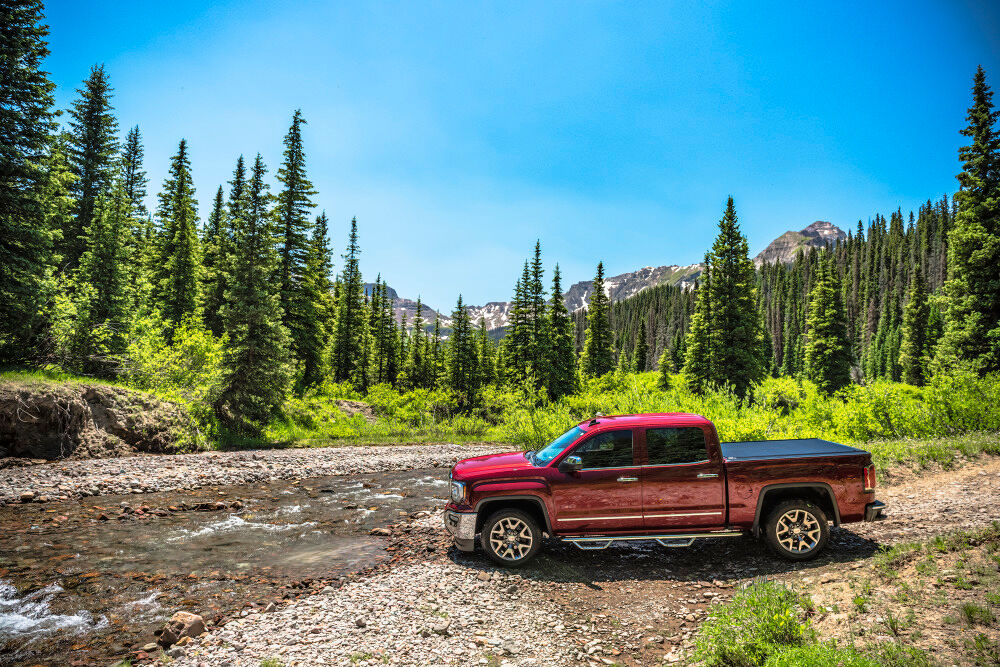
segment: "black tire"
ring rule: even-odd
[[[768,516],[764,526],[764,538],[769,548],[776,554],[789,561],[806,561],[818,556],[827,548],[830,533],[828,520],[823,510],[811,502],[799,499],[781,502]]]
[[[520,510],[510,508],[499,510],[488,517],[482,527],[480,535],[480,544],[483,550],[492,561],[506,567],[521,567],[531,560],[541,548],[542,532],[536,520],[530,515]]]

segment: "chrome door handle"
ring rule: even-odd
[[[719,475],[716,473],[700,473],[696,476],[699,478],[717,478]]]
[[[621,483],[632,482],[637,482],[639,478],[635,477],[619,477],[618,479],[617,477],[617,482]]]

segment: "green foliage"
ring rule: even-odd
[[[738,396],[745,396],[753,383],[759,381],[765,374],[763,333],[757,299],[755,270],[748,254],[748,241],[739,228],[733,200],[729,196],[723,218],[719,221],[719,234],[705,260],[704,280],[698,292],[698,302],[688,339],[685,373],[696,390],[701,391],[711,386],[731,385]]]
[[[822,391],[829,392],[835,391],[850,384],[851,352],[840,282],[827,260],[820,265],[820,274],[811,291],[807,326],[806,343],[804,351],[805,377],[815,383]]]
[[[62,245],[64,266],[74,269],[85,248],[85,243],[81,238],[91,223],[99,197],[108,194],[114,173],[115,161],[119,146],[117,135],[118,124],[111,106],[112,89],[103,65],[94,65],[82,88],[77,90],[79,97],[73,104],[70,113],[70,126],[69,162],[76,178],[73,184],[73,191],[76,201],[76,214],[70,226],[63,230]]]
[[[695,646],[695,657],[708,667],[749,667],[763,664],[786,647],[799,647],[811,642],[813,633],[803,621],[804,611],[801,598],[786,587],[772,582],[753,583],[736,594],[729,603],[712,607],[708,618],[700,627]]]
[[[550,397],[556,399],[571,393],[576,389],[576,353],[574,339],[573,325],[563,298],[560,269],[557,263],[554,270],[552,288],[552,298],[548,311],[549,315],[548,328],[551,337],[549,349],[548,378],[546,384]]]
[[[189,315],[174,327],[169,340],[167,324],[156,314],[135,317],[131,325],[128,345],[120,361],[120,375],[130,386],[184,403],[203,426],[209,426],[212,420],[211,406],[219,394],[223,377],[222,359],[227,342],[226,337],[215,337],[195,315]]]
[[[153,301],[169,321],[178,322],[187,315],[195,312],[200,302],[199,288],[202,266],[197,231],[198,222],[195,195],[186,140],[182,139],[179,144],[177,153],[172,157],[168,176],[165,180],[159,198],[157,217],[159,224],[155,243],[157,252],[153,275]]]
[[[361,249],[358,245],[357,219],[352,219],[347,251],[343,256],[344,266],[340,280],[340,289],[331,363],[333,379],[338,382],[349,381],[362,388],[362,377],[366,372],[363,366],[367,360],[362,355],[367,323],[364,311],[362,278],[358,263],[358,255]]]
[[[464,408],[473,406],[477,401],[479,389],[479,356],[475,338],[470,325],[468,312],[464,306],[460,295],[452,315],[453,323],[452,337],[449,345],[448,370],[449,386],[456,395],[459,405]]]
[[[945,365],[959,361],[971,362],[979,371],[1000,371],[1000,270],[1000,134],[996,126],[999,113],[993,106],[991,90],[980,65],[975,75],[973,85],[973,102],[968,111],[968,125],[961,133],[972,141],[960,149],[959,156],[963,163],[963,171],[957,176],[962,188],[954,197],[959,209],[948,239],[948,262],[949,274],[945,292],[948,301],[946,327],[939,351],[939,363]]]
[[[923,384],[931,351],[929,334],[931,314],[926,285],[918,266],[912,280],[907,304],[904,310],[899,363],[901,368],[902,380],[910,384],[919,385]]]
[[[604,290],[604,273],[603,262],[599,262],[593,283],[589,304],[587,308],[587,328],[580,363],[581,372],[587,377],[595,378],[603,376],[614,369],[614,355],[613,334],[609,320],[610,300]]]
[[[853,648],[847,647],[838,647],[834,642],[821,642],[779,650],[771,655],[764,664],[767,667],[800,667],[806,665],[814,667],[884,667],[885,663],[878,658],[860,652]]]
[[[288,361],[288,334],[281,322],[281,310],[272,280],[276,264],[273,233],[268,206],[267,186],[264,181],[265,167],[258,153],[239,217],[234,219],[234,244],[233,279],[222,318],[230,341],[223,358],[224,376],[220,393],[214,404],[216,414],[227,430],[242,436],[256,436],[281,406],[287,394],[291,377]]]
[[[0,41],[0,79],[3,83],[3,102],[0,106],[0,132],[4,145],[0,155],[0,362],[18,361],[32,356],[31,344],[37,333],[55,259],[52,254],[57,232],[71,220],[69,215],[59,215],[71,200],[66,195],[72,180],[61,144],[49,135],[55,126],[52,108],[54,86],[41,66],[48,53],[42,1],[3,3],[0,7],[0,23],[3,27],[3,37]]]

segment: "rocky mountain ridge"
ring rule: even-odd
[[[645,268],[605,278],[605,292],[613,302],[631,297],[645,289],[662,284],[676,284],[686,289],[693,287],[702,274],[703,264],[699,263],[684,266],[672,265]],[[821,248],[845,240],[848,234],[828,221],[816,221],[800,231],[789,231],[774,240],[754,258],[754,264],[758,267],[765,263],[783,262],[788,263],[794,260],[798,250],[811,247]],[[493,301],[485,304],[468,306],[471,321],[478,326],[479,318],[484,318],[488,330],[498,330],[508,325],[512,303],[507,301]],[[589,305],[592,289],[592,280],[583,280],[570,286],[563,296],[565,304],[570,312],[575,312]],[[399,322],[405,313],[408,324],[412,321],[416,313],[416,300],[400,297],[395,289],[388,287],[388,294],[394,301],[395,316]],[[450,328],[452,323],[450,312],[438,311],[424,303],[422,307],[422,316],[432,327],[435,317],[439,316],[442,328]],[[365,283],[365,293],[369,295],[375,284]]]

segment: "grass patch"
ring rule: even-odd
[[[987,607],[970,602],[961,605],[960,612],[966,623],[971,626],[978,625],[989,626],[996,622],[996,615]]]

